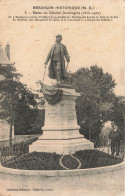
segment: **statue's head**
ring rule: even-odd
[[[62,38],[62,35],[58,34],[57,36],[56,34],[56,42],[61,42]]]

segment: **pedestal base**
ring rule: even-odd
[[[39,139],[29,147],[29,152],[37,151],[38,152],[47,152],[54,153],[54,152],[58,154],[72,154],[76,152],[76,151],[88,149],[94,149],[94,144],[88,140],[84,138],[77,138],[75,139],[70,139],[66,140],[66,139],[61,140],[63,139],[57,140],[43,140]]]

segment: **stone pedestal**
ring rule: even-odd
[[[29,149],[30,152],[36,151],[43,152],[55,152],[59,154],[65,154],[74,153],[79,150],[89,149],[93,149],[94,148],[94,144],[88,140],[85,139],[84,136],[79,133],[79,125],[77,125],[77,121],[75,107],[75,101],[76,99],[79,95],[79,93],[76,93],[74,89],[64,87],[60,89],[64,90],[63,91],[63,95],[62,99],[58,103],[53,105],[46,103],[45,117],[45,121],[43,129],[43,135],[39,137],[39,139],[30,146]]]

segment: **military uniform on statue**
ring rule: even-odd
[[[62,44],[61,43],[62,37],[61,35],[57,35],[56,38],[56,44],[54,44],[50,50],[46,60],[45,63],[46,66],[50,59],[49,71],[48,76],[53,79],[57,79],[57,83],[60,84],[61,84],[63,80],[65,80],[66,75],[65,62],[65,57],[68,63],[69,61],[70,63],[70,59],[66,46]]]
[[[75,89],[70,85],[65,84],[66,73],[65,58],[68,64],[70,59],[66,46],[61,43],[62,39],[62,35],[56,35],[56,44],[53,45],[48,54],[47,58],[45,62],[45,70],[48,63],[50,61],[48,72],[48,76],[52,79],[56,79],[58,85],[46,85],[43,80],[43,92],[46,102],[45,116],[45,120],[44,127],[42,127],[43,133],[36,142],[30,145],[29,151],[31,152],[35,151],[44,152],[55,152],[59,154],[72,154],[79,150],[90,149],[94,149],[94,144],[88,140],[84,138],[84,136],[79,133],[79,126],[77,122],[75,107],[75,101],[80,94],[75,92]]]

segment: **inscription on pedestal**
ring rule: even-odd
[[[68,121],[74,121],[76,119],[76,115],[74,114],[74,110],[70,110],[70,113],[69,111],[67,117]]]
[[[67,119],[69,123],[76,121],[75,107],[75,104],[73,102],[69,101],[65,103],[65,104],[67,111]],[[74,124],[74,123],[73,122],[73,124]]]
[[[58,115],[58,113],[53,111],[52,109],[48,114],[49,118],[52,119],[56,119]]]

